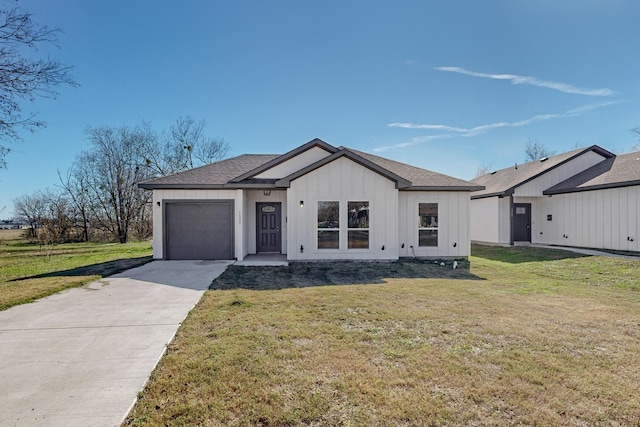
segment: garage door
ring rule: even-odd
[[[234,259],[233,200],[224,200],[222,201],[195,201],[165,202],[164,208],[165,222],[165,258],[173,260],[199,260]]]

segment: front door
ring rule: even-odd
[[[256,203],[257,215],[256,213],[257,223],[257,244],[256,249],[258,253],[272,252],[281,253],[281,203]]]
[[[531,242],[531,203],[514,203],[513,207],[514,211],[514,219],[513,223],[514,229],[513,241],[527,242]]]

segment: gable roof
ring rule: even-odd
[[[606,158],[616,157],[614,154],[596,145],[575,150],[531,162],[520,164],[507,168],[486,174],[471,180],[472,183],[484,186],[485,189],[474,193],[471,199],[508,195],[513,194],[515,188],[524,184],[580,156],[590,151],[592,151]]]
[[[640,151],[616,156],[608,159],[544,191],[543,194],[548,195],[586,191],[601,189],[640,185]]]
[[[158,178],[141,183],[139,187],[147,189],[167,189],[171,188],[192,189],[221,188],[239,188],[258,187],[265,188],[288,187],[290,182],[339,158],[345,157],[395,182],[398,189],[417,190],[473,191],[482,189],[482,186],[459,179],[363,152],[343,147],[336,148],[317,138],[301,146],[282,155],[264,155],[246,154],[164,177]],[[281,179],[257,179],[256,176],[314,147],[318,147],[326,151],[329,155]]]
[[[326,151],[331,154],[337,152],[336,148],[317,138],[315,138],[307,143],[273,159],[253,169],[234,178],[231,182],[240,182],[248,178],[253,177],[298,155],[315,147],[318,147]]]
[[[302,176],[342,157],[345,157],[357,163],[374,171],[396,183],[396,188],[400,189],[404,189],[411,186],[411,182],[387,169],[383,168],[378,165],[347,149],[341,148],[333,154],[318,161],[286,177],[276,181],[276,186],[281,187],[290,187],[290,182]]]

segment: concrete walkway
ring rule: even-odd
[[[640,260],[640,256],[624,255],[595,250],[570,247],[556,246],[536,244],[528,244],[527,246],[560,250],[563,250],[586,255],[595,256],[600,256],[616,258],[623,259],[636,260],[636,261]]]
[[[85,286],[60,293],[37,301],[0,312],[0,426],[115,426],[122,422],[177,329],[215,277],[221,274],[231,262],[221,261],[156,261]]]

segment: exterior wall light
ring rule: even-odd
[[[304,207],[304,201],[301,200],[300,203],[300,207]]]

